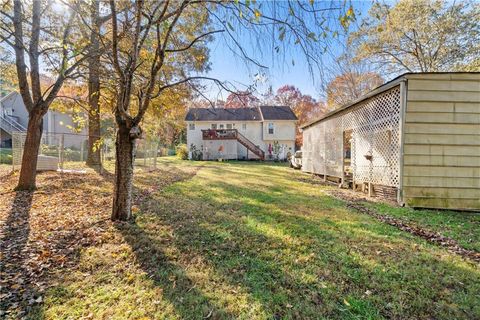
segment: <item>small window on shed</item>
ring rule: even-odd
[[[194,123],[190,123],[189,126],[189,130],[195,130],[195,124]]]
[[[274,123],[268,123],[268,134],[274,134]]]
[[[211,129],[217,129],[217,124],[211,124]]]
[[[242,129],[245,130],[246,130],[247,126],[247,124],[245,123],[242,124]]]
[[[220,124],[219,127],[220,129],[224,129],[224,124]]]
[[[232,129],[232,124],[226,124],[226,128],[228,129]]]

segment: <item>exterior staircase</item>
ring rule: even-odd
[[[262,160],[266,159],[265,158],[265,154],[263,150],[262,150],[252,142],[243,135],[236,130],[236,138],[238,142],[244,146],[250,151],[256,155]]]
[[[265,154],[263,150],[243,135],[239,133],[237,129],[218,129],[220,130],[212,129],[208,129],[206,130],[202,130],[202,135],[204,140],[237,140],[241,144],[246,147],[249,151],[258,156],[261,160],[265,160]]]
[[[14,132],[26,132],[27,130],[26,128],[16,121],[10,117],[0,114],[0,128],[11,135]]]

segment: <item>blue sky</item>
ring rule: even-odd
[[[320,98],[322,93],[321,86],[323,79],[318,71],[314,71],[313,78],[309,70],[304,54],[297,50],[287,53],[283,62],[281,57],[275,55],[274,50],[263,54],[255,54],[255,45],[246,40],[244,36],[240,34],[238,40],[245,44],[246,51],[251,53],[253,57],[267,64],[269,68],[265,73],[267,77],[262,77],[263,81],[263,85],[258,86],[258,92],[265,92],[270,85],[274,91],[284,84],[292,84],[299,88],[304,94],[308,94],[316,98]],[[236,57],[228,47],[222,37],[218,37],[209,45],[210,51],[211,71],[207,74],[209,76],[239,84],[240,89],[242,84],[252,84],[255,74],[259,72],[260,68],[248,64],[240,58]],[[329,40],[328,51],[322,58],[322,64],[326,65],[331,64],[335,56],[341,53],[341,44],[346,38],[341,36],[338,38]],[[357,24],[362,17],[366,16],[373,1],[351,1],[357,17]],[[213,99],[218,95],[218,89],[214,86],[210,86],[208,96]],[[350,31],[356,28],[356,22],[350,25]],[[341,27],[337,26],[337,29],[341,35],[344,33]],[[219,97],[225,99],[228,93],[222,93]],[[333,3],[329,1],[323,3],[326,5]],[[333,77],[330,73],[326,77]],[[292,58],[295,62],[294,66],[292,63]]]

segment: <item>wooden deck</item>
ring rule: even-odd
[[[202,136],[203,140],[236,140],[237,138],[238,131],[235,129],[209,129],[205,130],[202,130]]]

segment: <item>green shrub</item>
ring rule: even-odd
[[[177,157],[183,160],[188,160],[188,150],[186,144],[181,144],[176,147],[176,151]]]
[[[0,152],[0,164],[12,164],[12,149],[1,149]]]

